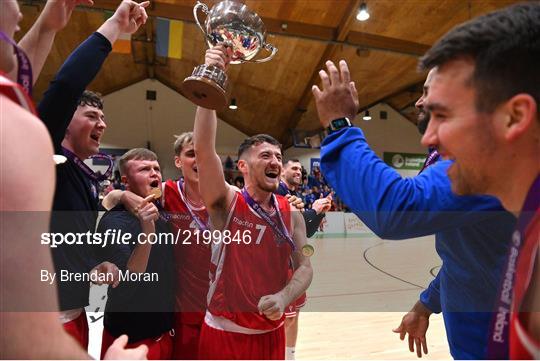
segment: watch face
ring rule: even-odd
[[[347,126],[348,124],[346,120],[347,119],[341,118],[339,119],[337,119],[332,122],[333,123],[333,127],[337,129]]]
[[[330,126],[331,130],[335,131],[340,129],[342,128],[349,127],[350,125],[350,123],[348,119],[346,118],[341,118],[330,121],[332,122]]]

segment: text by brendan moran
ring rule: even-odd
[[[67,270],[62,270],[58,273],[54,272],[50,272],[42,269],[41,272],[40,278],[42,282],[47,282],[52,285],[55,282],[90,282],[100,284],[104,283],[111,284],[114,280],[114,274],[110,273],[99,273],[95,272],[87,273],[71,272]],[[121,269],[118,274],[120,282],[159,282],[159,274],[154,272],[135,273],[128,270],[123,271]]]

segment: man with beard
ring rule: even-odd
[[[167,180],[163,185],[162,205],[168,213],[168,219],[175,234],[179,233],[182,241],[174,246],[175,264],[177,280],[176,294],[175,335],[172,359],[198,359],[199,340],[205,314],[209,284],[209,276],[211,252],[209,242],[201,242],[201,232],[210,229],[208,222],[208,215],[199,191],[199,180],[196,160],[193,143],[193,132],[186,132],[176,137],[174,144],[174,157],[175,165],[183,176],[177,180]],[[105,208],[110,209],[120,202],[128,209],[134,211],[142,206],[144,199],[140,196],[128,191],[113,191],[104,198],[103,203]],[[290,197],[289,201],[298,208],[297,202],[294,197]]]
[[[506,358],[505,346],[510,343],[510,357],[520,359],[540,359],[540,119],[539,115],[540,95],[540,3],[532,2],[512,6],[474,19],[455,28],[440,39],[419,61],[423,69],[437,68],[424,106],[432,113],[432,119],[422,139],[422,144],[436,147],[443,157],[455,160],[448,172],[454,193],[462,195],[473,194],[489,194],[499,197],[507,210],[519,215],[517,226],[512,236],[503,276],[499,279],[500,289],[493,308],[496,312],[489,335],[488,359]]]
[[[282,165],[281,145],[269,135],[257,135],[247,139],[240,145],[238,156],[238,168],[245,179],[245,188],[240,191],[225,183],[221,161],[216,153],[215,146],[217,119],[215,111],[199,107],[196,114],[194,130],[194,142],[198,168],[200,192],[209,214],[214,233],[219,233],[218,237],[214,236],[212,250],[211,281],[208,297],[208,305],[199,346],[199,357],[206,359],[283,359],[285,355],[284,322],[284,310],[308,288],[312,278],[312,270],[309,258],[304,256],[300,250],[306,244],[305,225],[301,213],[292,211],[286,198],[272,194],[278,189]],[[225,69],[230,59],[230,50],[218,45],[206,52],[206,64]],[[291,257],[295,271],[290,279],[287,271]]]
[[[443,262],[440,271],[396,330],[403,340],[408,332],[409,349],[414,353],[415,347],[418,356],[427,352],[426,331],[429,324],[429,314],[442,311],[451,354],[456,359],[481,359],[486,357],[487,334],[510,235],[515,223],[515,218],[504,210],[495,198],[484,196],[472,196],[460,197],[453,194],[447,174],[451,161],[438,161],[424,169],[417,177],[404,179],[393,169],[381,161],[369,147],[361,129],[352,127],[349,120],[354,118],[358,110],[358,100],[355,85],[351,82],[347,64],[343,61],[339,62],[340,71],[330,60],[327,64],[328,73],[321,70],[322,90],[315,86],[313,90],[321,124],[329,129],[331,134],[323,141],[321,153],[321,167],[324,175],[337,194],[368,227],[382,239],[403,239],[424,236],[435,233],[437,251]],[[429,94],[433,74],[429,74],[424,89],[424,93],[416,105],[421,111],[421,118],[428,114],[423,112],[425,96]]]
[[[287,307],[285,323],[286,339],[286,359],[291,360],[295,360],[295,349],[298,333],[298,325],[300,309],[307,303],[305,293],[292,304]],[[302,185],[302,166],[298,159],[291,159],[286,161],[283,167],[280,184],[276,193],[283,196],[293,195],[301,198],[298,188]],[[325,214],[331,207],[332,197],[331,196],[319,199],[314,202],[311,209],[304,209],[303,214],[306,225],[306,231],[308,239],[314,235],[323,219]]]

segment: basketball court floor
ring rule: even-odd
[[[433,236],[400,241],[384,241],[372,234],[365,234],[346,237],[333,235],[318,234],[311,241],[316,253],[311,258],[315,276],[308,292],[308,303],[301,312],[299,336],[296,351],[296,359],[416,359],[416,354],[409,353],[407,340],[401,341],[398,335],[391,330],[399,325],[403,316],[418,299],[420,292],[425,288],[438,272],[441,262],[435,251]],[[94,285],[91,290],[91,304],[87,309],[90,327],[90,354],[99,359],[102,325],[102,313],[106,299],[106,287]],[[429,354],[424,359],[450,359],[441,315],[431,315],[427,337]]]

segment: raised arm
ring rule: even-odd
[[[32,67],[34,84],[37,80],[52,47],[56,34],[66,26],[75,7],[80,4],[93,5],[93,0],[48,0],[42,12],[34,24],[21,40],[18,45],[23,49],[28,57]],[[9,74],[12,79],[16,78],[17,69],[15,69]]]
[[[235,191],[225,180],[222,164],[215,147],[216,138],[217,122],[216,111],[198,107],[196,114],[194,128],[194,146],[197,162],[197,166],[199,178],[199,191],[212,219],[213,226],[217,229],[223,228],[225,222],[226,210],[234,197]],[[208,65],[215,65],[224,69],[229,59],[222,46],[218,46],[206,52],[205,63]]]
[[[113,16],[106,21],[101,27],[78,47],[69,57],[63,65],[50,85],[38,107],[40,117],[46,125],[51,135],[56,154],[60,152],[63,138],[78,104],[79,99],[83,92],[100,70],[104,61],[112,49],[112,45],[117,39],[121,33],[134,33],[140,24],[145,23],[147,16],[144,8],[149,2],[138,4],[132,1],[123,0]]]
[[[352,127],[340,130],[330,135],[323,141],[321,153],[321,169],[324,175],[342,201],[374,232],[382,238],[393,239],[409,238],[427,235],[465,225],[471,225],[492,216],[492,212],[484,211],[503,211],[499,202],[494,197],[458,197],[452,193],[449,179],[446,174],[450,161],[439,162],[428,168],[419,176],[404,179],[393,169],[380,160],[369,147],[361,129]],[[326,127],[331,120],[343,117],[352,117],[356,115],[358,100],[354,84],[350,80],[347,64],[341,60],[338,70],[333,63],[327,62],[327,72],[321,70],[322,90],[315,86],[313,90],[321,124]]]

